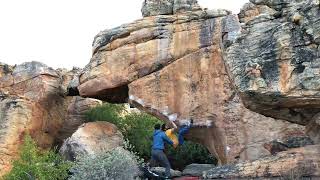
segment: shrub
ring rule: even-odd
[[[86,119],[88,122],[99,121],[107,121],[115,125],[119,128],[123,127],[122,126],[123,116],[121,116],[126,110],[125,111],[125,106],[122,104],[115,104],[105,103],[102,105],[98,106],[91,109],[85,113],[86,117]]]
[[[53,151],[40,151],[35,143],[29,135],[25,135],[24,142],[22,146],[19,159],[13,162],[13,167],[10,173],[3,178],[7,180],[26,179],[52,180],[65,179],[68,177],[68,171],[72,164],[63,160],[61,156],[57,154]]]
[[[75,165],[71,171],[73,174],[69,180],[80,180],[84,179],[97,180],[104,179],[108,180],[115,179],[134,179],[135,176],[137,176],[139,171],[138,166],[138,160],[134,154],[126,150],[121,147],[119,147],[109,152],[101,154],[96,156],[90,156],[82,157],[77,160]]]
[[[200,144],[189,141],[185,141],[184,145],[178,146],[175,150],[172,146],[168,146],[166,154],[167,154],[168,158],[171,163],[172,167],[176,169],[182,170],[188,165],[193,163],[206,164],[217,164],[217,159],[213,156],[210,153],[207,149],[207,148]]]
[[[158,119],[148,114],[144,113],[133,113],[128,115],[125,118],[125,123],[126,125],[122,133],[123,133],[124,137],[133,145],[133,149],[128,149],[135,152],[137,152],[140,157],[144,159],[150,159],[152,142],[152,136],[154,128],[155,123],[162,123]]]

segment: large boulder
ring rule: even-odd
[[[39,62],[29,62],[15,66],[11,66],[3,64],[0,65],[0,139],[0,152],[1,156],[0,167],[0,176],[11,169],[11,161],[18,157],[19,148],[22,143],[25,134],[30,134],[41,148],[49,148],[54,144],[59,130],[63,125],[64,119],[67,114],[67,107],[71,99],[64,96],[61,84],[62,80],[59,72]]]
[[[212,38],[214,28],[217,32],[221,29],[225,34],[229,32],[234,35],[239,29],[239,25],[235,16],[227,16],[223,18],[213,18],[216,16],[222,16],[229,13],[223,10],[208,13],[207,11],[198,11],[176,16],[160,16],[148,17],[113,29],[100,32],[95,38],[93,44],[93,50],[94,54],[89,64],[84,68],[80,78],[80,85],[78,88],[81,96],[97,98],[117,102],[125,102],[128,96],[127,91],[128,91],[127,84],[135,80],[159,70],[171,63],[181,58],[194,53],[201,49],[203,51],[210,50],[208,47],[215,43]],[[219,28],[215,28],[218,24],[224,24]]]
[[[67,88],[70,81],[76,73],[76,70],[69,71],[64,69],[55,70],[42,63],[36,62],[27,62],[20,65],[12,66],[0,63],[0,177],[11,169],[11,162],[17,158],[21,144],[23,143],[24,135],[29,134],[34,139],[39,147],[43,149],[50,148],[53,146],[61,144],[64,139],[72,135],[76,130],[78,126],[84,123],[85,119],[84,115],[85,111],[101,103],[101,101],[92,99],[87,99],[80,97],[67,97]]]
[[[218,159],[220,164],[248,160],[253,160],[271,153],[263,145],[275,139],[283,139],[293,135],[304,136],[303,127],[279,120],[268,118],[246,109],[242,104],[233,88],[224,64],[223,55],[223,49],[233,43],[241,29],[237,16],[233,15],[224,10],[200,10],[198,11],[186,11],[177,15],[161,15],[143,18],[132,23],[123,25],[116,28],[100,32],[95,38],[93,44],[93,56],[89,64],[85,67],[80,75],[80,84],[78,88],[81,96],[97,98],[111,102],[127,102],[168,122],[173,119],[179,125],[186,123],[190,118],[194,118],[194,126],[187,137],[192,140],[204,144]],[[164,3],[168,1],[154,1],[153,3]],[[150,0],[145,3],[152,3]]]
[[[203,173],[203,178],[210,179],[259,179],[264,178],[295,179],[300,179],[304,177],[319,179],[320,175],[320,145],[313,145],[282,152],[275,156],[271,156],[259,159],[259,160],[249,162],[245,162],[237,164],[223,166],[211,169]]]
[[[90,123],[86,123],[80,126],[76,132],[72,136],[65,140],[62,146],[59,151],[60,153],[65,159],[73,161],[80,156],[88,156],[88,155],[92,156],[113,150],[114,149],[123,145],[123,137],[121,133],[116,126],[110,123],[106,122],[92,122]]]
[[[225,50],[225,58],[228,71],[245,105],[250,109],[257,112],[271,117],[283,119],[306,126],[311,120],[320,110],[320,98],[319,94],[320,84],[319,64],[320,60],[319,46],[320,42],[320,30],[319,1],[313,0],[251,0],[252,4],[245,8],[255,10],[254,16],[242,12],[241,17],[246,24],[243,25],[242,33],[232,45]]]

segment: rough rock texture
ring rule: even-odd
[[[72,135],[77,130],[79,126],[86,122],[85,112],[91,109],[92,108],[102,104],[102,101],[94,99],[88,98],[84,98],[78,96],[74,97],[73,97],[67,109],[67,114],[64,121],[63,126],[59,129],[58,136],[55,141],[59,144],[62,144],[63,140],[64,140]]]
[[[313,177],[316,179],[320,178],[320,145],[313,145],[282,152],[276,156],[272,156],[260,159],[256,161],[240,163],[239,164],[222,166],[210,170],[203,173],[203,177],[210,179],[217,179],[221,178],[226,179],[234,179],[247,178],[249,179],[262,177],[266,178],[271,177],[285,178],[292,179],[299,179],[304,176],[309,177]]]
[[[277,139],[270,142],[264,144],[265,149],[266,149],[273,155],[277,154],[278,152],[285,151],[291,148],[295,148],[302,147],[309,145],[313,145],[314,143],[314,142],[310,137],[306,136],[294,137],[295,136],[290,136],[285,139],[279,140],[281,139]]]
[[[43,64],[36,62],[29,62],[16,66],[0,65],[0,149],[0,176],[11,168],[10,161],[17,157],[19,147],[22,143],[23,138],[26,133],[29,133],[36,141],[40,147],[45,148],[51,147],[57,137],[59,128],[61,127],[64,121],[64,117],[67,112],[67,107],[71,98],[64,97],[63,92],[61,75],[56,71]]]
[[[194,127],[189,134],[189,138],[206,146],[212,154],[216,156],[221,163],[257,159],[262,156],[270,154],[264,146],[264,144],[275,139],[285,139],[291,136],[304,136],[303,127],[283,121],[265,117],[246,109],[231,89],[227,77],[224,72],[224,68],[221,60],[219,65],[217,60],[208,61],[217,64],[209,65],[203,65],[200,59],[197,63],[197,58],[201,58],[201,52],[185,59],[178,60],[160,71],[135,81],[129,85],[130,102],[139,108],[151,113],[168,122],[171,119],[177,119],[177,124],[184,124],[190,117],[195,120]],[[200,63],[205,67],[212,67],[207,69],[202,69]]]
[[[142,9],[141,10],[143,17],[153,16],[160,15],[171,15],[187,11],[196,11],[201,10],[200,6],[198,4],[197,0],[145,0],[143,3]]]
[[[316,144],[320,144],[320,114],[317,114],[317,115],[313,117],[313,118],[306,127],[306,131],[307,133],[314,142]]]
[[[106,122],[94,122],[88,123],[82,125],[70,138],[66,139],[59,151],[62,156],[69,160],[75,160],[77,156],[82,155],[93,155],[109,151],[119,146],[123,145],[123,137],[121,133],[116,126],[110,123]]]
[[[203,144],[219,159],[219,163],[226,163],[241,160],[253,160],[271,153],[263,145],[275,139],[282,139],[294,135],[300,136],[304,135],[302,127],[281,121],[276,121],[245,109],[233,89],[225,68],[222,53],[222,48],[229,45],[233,42],[240,30],[240,25],[237,17],[224,10],[206,10],[204,11],[192,11],[170,16],[164,15],[143,18],[132,23],[123,25],[114,29],[103,31],[96,36],[93,45],[93,57],[88,65],[83,70],[80,76],[80,84],[78,88],[81,96],[98,98],[112,102],[124,102],[129,101],[133,105],[156,116],[165,121],[175,119],[177,124],[181,125],[191,118],[195,120],[195,126],[190,133],[189,138]],[[165,3],[165,0],[158,3]]]
[[[188,176],[200,176],[198,177],[202,176],[203,172],[206,171],[207,171],[215,167],[215,165],[211,164],[191,164],[187,166],[186,166],[182,173],[182,175],[186,176],[190,175]]]
[[[319,1],[313,0],[286,0],[282,1],[278,0],[250,0],[253,4],[251,9],[258,9],[267,6],[271,8],[263,12],[257,12],[256,14],[261,13],[253,18],[251,14],[242,14],[242,18],[252,20],[242,20],[247,23],[243,27],[242,32],[236,41],[225,51],[227,68],[241,97],[248,108],[252,110],[271,117],[285,119],[289,121],[303,125],[307,125],[314,115],[320,111],[320,98],[319,94],[320,84],[319,64],[320,56],[319,50],[320,38],[320,20]]]
[[[239,21],[242,23],[246,23],[252,20],[258,16],[258,15],[267,14],[275,16],[277,15],[277,11],[271,8],[266,5],[256,5],[250,2],[248,3],[246,3],[241,9],[239,15],[238,13]]]
[[[114,29],[103,31],[96,36],[93,45],[93,50],[94,54],[90,63],[84,68],[83,72],[80,76],[80,85],[78,88],[81,96],[97,98],[117,102],[125,102],[128,96],[127,91],[128,91],[127,84],[139,78],[159,70],[178,59],[197,52],[201,49],[201,52],[211,53],[212,45],[219,43],[212,40],[214,30],[221,36],[221,31],[225,33],[225,38],[229,38],[228,33],[233,34],[239,30],[236,16],[228,16],[216,19],[205,11],[198,11],[176,16],[158,16],[150,17],[135,21],[134,23],[124,25]],[[223,13],[221,17],[225,11],[216,11]]]
[[[157,173],[155,174],[160,174],[161,176],[165,176],[165,168],[163,167],[153,167],[152,166],[151,171]],[[182,174],[180,171],[171,169],[170,172],[172,177],[180,177]]]

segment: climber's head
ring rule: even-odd
[[[166,124],[162,124],[161,129],[162,131],[166,131],[167,129]]]
[[[160,130],[160,126],[162,126],[160,124],[156,124],[154,127],[155,130]]]

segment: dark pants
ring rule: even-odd
[[[165,167],[165,176],[167,177],[171,177],[170,170],[171,168],[170,163],[167,157],[163,151],[164,150],[156,150],[152,149],[151,154],[151,164],[153,167],[154,163],[155,162],[159,162],[162,167]]]

